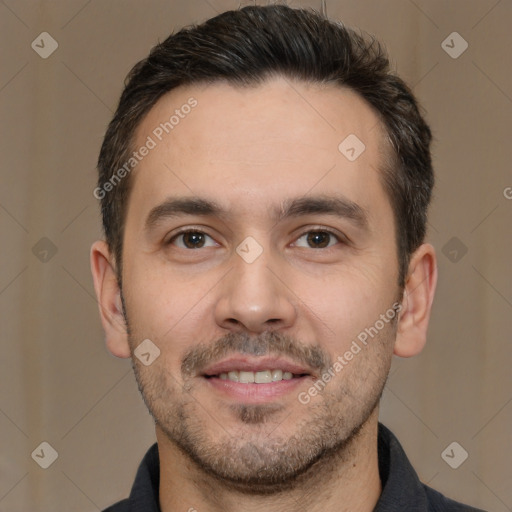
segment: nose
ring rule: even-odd
[[[296,308],[293,301],[294,296],[282,273],[269,260],[264,251],[254,262],[248,263],[236,254],[233,256],[234,262],[233,268],[220,283],[218,299],[215,306],[215,320],[220,327],[237,332],[245,331],[249,333],[259,334],[265,331],[287,328],[294,324],[296,317]]]

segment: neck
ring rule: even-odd
[[[377,444],[378,422],[378,406],[357,434],[343,449],[343,453],[334,453],[319,460],[302,475],[298,479],[290,489],[276,493],[259,494],[241,491],[225,485],[206,473],[193,462],[172,443],[158,427],[156,431],[159,448],[160,466],[160,483],[159,498],[162,512],[168,512],[181,510],[192,512],[233,512],[242,510],[249,512],[291,512],[297,510],[297,505],[311,512],[372,512],[382,491],[379,474]]]

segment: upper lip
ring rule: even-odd
[[[201,372],[201,375],[213,376],[232,371],[250,371],[254,372],[278,369],[298,375],[303,374],[312,374],[311,370],[304,366],[282,358],[270,357],[251,357],[237,356],[224,359],[209,366]]]

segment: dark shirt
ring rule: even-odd
[[[379,471],[383,489],[381,495],[373,512],[395,512],[399,511],[414,512],[484,512],[478,509],[458,503],[445,497],[433,489],[421,483],[416,473],[406,456],[399,442],[389,429],[379,423],[378,440],[378,455]],[[104,510],[104,512],[160,512],[159,501],[159,484],[160,474],[158,448],[156,442],[147,452],[139,467],[131,492],[130,497]]]

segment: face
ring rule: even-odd
[[[375,114],[359,96],[348,90],[274,79],[256,87],[242,89],[223,84],[189,87],[172,91],[157,103],[137,130],[136,148],[146,144],[149,136],[156,144],[135,168],[126,221],[123,256],[123,304],[130,335],[126,338],[132,353],[143,340],[151,339],[151,351],[161,351],[149,366],[132,357],[142,395],[156,421],[158,434],[204,469],[235,485],[287,485],[328,452],[340,452],[375,410],[388,373],[396,332],[396,311],[391,308],[400,297],[393,211],[379,179],[385,149],[383,131]],[[180,120],[167,133],[161,127],[178,108]]]

